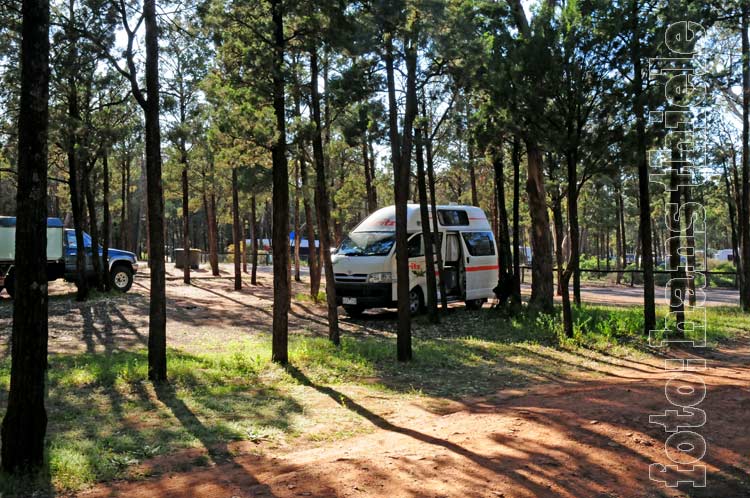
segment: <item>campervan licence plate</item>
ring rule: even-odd
[[[357,303],[357,299],[354,297],[343,297],[342,302],[343,300],[343,304],[350,305],[356,305]]]

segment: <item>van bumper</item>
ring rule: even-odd
[[[358,299],[356,305],[366,307],[364,308],[390,307],[394,305],[392,298],[392,283],[349,283],[335,282],[337,304],[342,305],[344,297],[354,298]]]

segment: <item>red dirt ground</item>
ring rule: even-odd
[[[397,412],[382,416],[380,407],[361,401],[357,402],[328,387],[315,388],[331,397],[331,403],[341,402],[375,426],[373,433],[311,448],[253,452],[251,442],[234,445],[225,457],[212,459],[207,466],[180,471],[169,471],[148,480],[104,484],[81,495],[87,498],[111,496],[146,497],[376,497],[566,497],[575,498],[691,496],[722,497],[750,496],[750,439],[746,430],[750,421],[750,366],[750,344],[737,344],[732,348],[707,353],[708,369],[701,373],[709,392],[700,407],[707,411],[707,425],[696,430],[707,437],[708,450],[704,461],[709,471],[706,489],[670,489],[649,480],[649,463],[666,461],[664,450],[665,432],[648,421],[648,417],[669,407],[663,391],[667,375],[649,362],[633,362],[623,365],[617,360],[599,372],[609,376],[571,384],[549,384],[526,390],[507,390],[488,397],[453,403],[434,412],[415,404]],[[194,457],[195,453],[167,458],[171,465]],[[156,467],[168,462],[154,461]]]

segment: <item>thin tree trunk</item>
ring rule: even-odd
[[[367,213],[370,214],[377,209],[374,193],[374,189],[371,166],[370,168],[369,147],[366,130],[363,135],[361,147],[364,166],[364,172],[367,201]]]
[[[21,66],[21,81],[18,124],[18,166],[16,204],[17,209],[15,277],[16,285],[11,341],[11,359],[10,388],[1,433],[2,444],[1,457],[3,471],[19,474],[43,465],[47,417],[45,407],[48,334],[48,304],[46,266],[47,218],[47,158],[49,79],[49,2],[45,0],[23,0],[21,7],[22,17],[20,62]]]
[[[156,17],[156,0],[144,0],[145,43],[146,47],[145,76],[147,99],[145,107],[147,191],[149,247],[149,262],[151,279],[149,321],[148,356],[148,378],[154,382],[163,382],[167,380],[166,348],[166,319],[164,221],[164,202],[162,180],[161,138],[159,121],[160,113],[159,80],[159,60],[158,29]]]
[[[84,204],[81,168],[78,150],[78,133],[77,129],[80,125],[81,117],[79,108],[76,75],[72,70],[72,65],[78,56],[76,48],[78,39],[72,26],[75,14],[73,1],[69,0],[68,7],[69,21],[71,25],[68,35],[70,39],[70,71],[67,79],[68,91],[68,115],[69,123],[67,129],[67,153],[69,180],[69,187],[77,250],[76,255],[76,282],[77,290],[76,301],[85,301],[88,295],[88,283],[86,277],[86,271],[85,250],[83,234]]]
[[[316,248],[315,241],[315,227],[313,217],[313,212],[309,198],[309,182],[307,170],[307,164],[302,155],[300,157],[300,170],[303,194],[303,204],[308,243],[308,265],[310,277],[310,294],[313,300],[317,302],[320,291],[321,269],[319,254]]]
[[[239,291],[242,287],[241,260],[241,240],[242,238],[241,233],[238,192],[238,177],[237,168],[232,168],[232,217],[233,221],[232,225],[233,247],[234,275],[234,290]]]
[[[723,162],[725,186],[727,198],[728,211],[731,233],[731,239],[735,271],[740,274],[738,263],[739,259],[738,251],[739,243],[736,222],[736,205],[733,196],[727,169],[726,162]]]
[[[675,332],[678,337],[684,337],[684,306],[683,302],[684,288],[683,282],[685,276],[682,271],[679,252],[681,244],[681,228],[679,219],[680,201],[680,187],[679,183],[681,155],[677,143],[672,143],[671,150],[671,159],[672,167],[670,177],[670,200],[668,211],[671,232],[669,234],[669,269],[672,273],[670,277],[670,313],[675,316],[677,330]]]
[[[511,303],[516,306],[520,305],[521,301],[521,291],[520,286],[521,282],[520,255],[520,181],[521,143],[518,137],[514,136],[512,154],[513,176],[513,279],[511,299]]]
[[[83,181],[86,198],[86,202],[89,213],[89,220],[91,243],[91,256],[94,278],[98,290],[104,290],[102,279],[102,264],[99,254],[99,241],[98,224],[96,218],[96,207],[93,187],[94,179],[90,177],[93,173],[93,163],[86,173]]]
[[[742,109],[742,201],[741,206],[742,214],[740,218],[742,225],[741,235],[742,259],[742,287],[740,291],[740,302],[744,312],[750,312],[750,197],[750,146],[748,142],[750,134],[750,40],[747,35],[750,28],[750,5],[743,1],[742,6],[741,26],[742,36],[742,84],[743,88]]]
[[[252,254],[251,285],[257,286],[258,249],[258,226],[256,208],[256,195],[253,193],[251,197],[251,225],[252,235],[251,239],[252,247]]]
[[[295,269],[294,278],[296,282],[301,282],[300,265],[300,248],[301,242],[300,223],[299,219],[300,215],[300,190],[301,192],[299,181],[299,161],[298,161],[295,168],[295,192],[294,215],[294,230],[295,236],[294,259],[294,263]]]
[[[436,194],[432,138],[428,135],[425,141],[425,148],[427,164],[427,178],[430,194],[430,201],[432,221],[432,231],[437,244],[435,253],[437,265],[438,277],[438,282],[440,293],[442,311],[447,312],[448,308],[446,284],[444,278],[444,268],[442,254],[442,247],[443,241],[440,235],[438,222],[436,198]],[[425,120],[427,120],[426,102],[423,99],[423,115]]]
[[[495,293],[500,301],[500,305],[504,306],[507,300],[513,293],[514,280],[513,265],[509,227],[505,196],[505,182],[502,145],[498,145],[492,152],[492,160],[495,179],[495,196],[497,208],[497,234],[498,250],[499,280]]]
[[[562,276],[564,268],[563,253],[563,247],[562,240],[564,236],[564,224],[562,212],[562,194],[558,185],[552,199],[552,207],[555,235],[554,239],[555,247],[555,254],[557,270],[557,280],[556,291],[558,296],[562,296],[563,292],[562,280]]]
[[[191,247],[190,238],[190,224],[189,201],[188,164],[187,152],[184,138],[181,138],[180,149],[180,162],[182,165],[181,177],[182,187],[182,218],[183,232],[182,236],[183,240],[183,280],[185,284],[190,285],[191,281],[191,269],[190,265],[191,261],[190,252]]]
[[[437,304],[437,284],[435,272],[434,253],[434,241],[433,232],[430,227],[428,202],[427,195],[423,149],[424,135],[424,130],[420,128],[415,129],[418,197],[420,206],[420,214],[421,224],[423,228],[423,238],[425,249],[425,266],[428,297],[426,296],[429,321],[434,324],[439,323],[438,309]]]
[[[105,292],[110,290],[109,257],[109,249],[111,234],[111,220],[109,199],[110,193],[109,166],[108,159],[109,152],[106,142],[102,148],[103,188],[103,197],[102,201],[103,215],[102,256],[103,266],[102,279]]]
[[[318,220],[319,234],[322,258],[321,263],[325,272],[326,286],[327,314],[329,329],[329,340],[338,346],[340,342],[340,334],[339,330],[335,278],[330,251],[331,243],[330,239],[329,198],[326,177],[325,159],[323,149],[322,128],[320,106],[320,98],[318,90],[318,58],[317,47],[313,46],[310,55],[311,106],[314,127],[313,140],[313,156],[316,173],[316,188],[315,203]]]
[[[631,20],[633,27],[631,35],[632,39],[631,58],[634,67],[633,78],[633,86],[635,90],[634,107],[634,112],[636,119],[636,156],[639,185],[640,213],[640,226],[642,249],[644,292],[644,334],[647,335],[656,327],[655,298],[651,230],[651,208],[649,186],[649,172],[647,156],[647,140],[644,115],[645,97],[642,81],[640,34],[639,18],[640,16],[638,0],[632,0]],[[750,250],[750,240],[747,248]]]
[[[411,321],[409,305],[409,288],[408,235],[406,230],[407,216],[407,203],[409,191],[410,172],[411,126],[414,116],[412,88],[415,83],[412,78],[416,68],[416,48],[406,42],[407,86],[407,110],[405,115],[403,131],[400,135],[398,128],[398,110],[396,98],[394,60],[393,55],[393,33],[386,33],[385,57],[388,94],[389,128],[394,176],[394,191],[396,226],[396,268],[398,312],[397,341],[397,357],[399,361],[408,361],[412,359],[411,342]]]

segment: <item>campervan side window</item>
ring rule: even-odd
[[[411,238],[408,243],[408,257],[412,258],[424,256],[424,251],[422,242],[423,238],[422,234],[420,233]]]
[[[470,223],[466,211],[462,210],[448,210],[442,209],[438,211],[438,219],[440,223],[444,226],[468,226]]]
[[[462,232],[462,235],[467,247],[468,251],[471,256],[490,256],[495,255],[495,251],[493,243],[493,237],[491,232]]]

